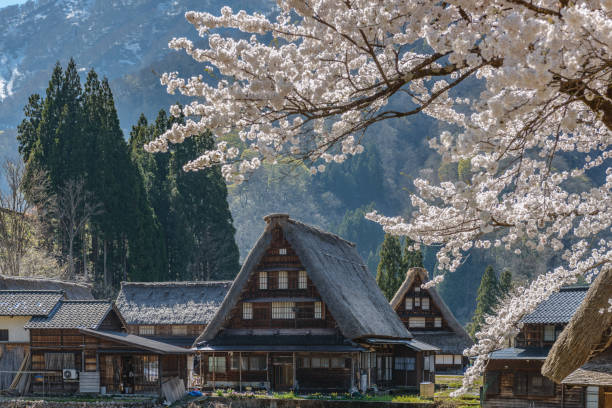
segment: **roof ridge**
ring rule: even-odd
[[[288,222],[295,224],[313,231],[315,233],[335,239],[344,242],[352,247],[356,247],[356,244],[352,242],[347,240],[336,234],[323,230],[319,227],[304,223],[305,222],[299,221],[288,217]]]
[[[66,291],[59,289],[54,290],[34,289],[0,289],[0,294],[5,293],[33,293],[64,294],[65,292]]]
[[[62,303],[105,303],[112,304],[112,300],[110,299],[71,299],[69,300],[62,300]]]
[[[578,285],[576,286],[569,286],[560,288],[559,292],[582,291],[589,291],[587,290],[591,287],[588,285]]]
[[[55,278],[44,277],[32,276],[15,276],[0,274],[0,280],[6,279],[7,280],[13,280],[36,281],[42,281],[53,282],[70,285],[83,287],[86,288],[91,288],[93,284],[85,282],[73,282]]]
[[[219,285],[230,284],[234,281],[228,280],[218,281],[173,281],[151,282],[127,282],[125,281],[121,282],[121,286],[139,286],[143,287],[152,286],[208,286],[214,286]]]

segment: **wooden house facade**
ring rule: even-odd
[[[175,377],[187,382],[187,356],[189,350],[126,333],[124,320],[111,302],[102,300],[87,300],[75,301],[61,300],[50,315],[43,317],[33,317],[25,326],[30,332],[31,368],[30,391],[35,394],[72,394],[76,392],[95,393],[160,394],[163,381]]]
[[[541,303],[536,310],[522,319],[523,327],[514,340],[513,347],[492,352],[485,371],[481,396],[481,407],[486,408],[528,408],[532,407],[551,408],[555,407],[574,408],[585,407],[585,396],[583,390],[573,387],[568,387],[561,383],[552,381],[541,373],[542,367],[553,345],[584,299],[588,287],[570,287],[561,289],[558,293],[552,294],[549,299]]]
[[[438,349],[415,340],[391,309],[352,244],[336,236],[296,221],[283,214],[266,216],[266,229],[248,256],[217,313],[195,343],[200,361],[199,370],[203,387],[249,387],[276,390],[323,391],[347,391],[353,388],[367,389],[371,387],[414,386],[423,381],[433,381],[433,365],[429,357]]]
[[[190,348],[195,340],[202,332],[215,314],[231,285],[231,281],[200,281],[198,282],[122,282],[120,291],[117,297],[116,306],[126,322],[128,333],[153,339],[182,347]]]
[[[439,373],[458,374],[463,372],[468,363],[467,357],[463,356],[463,351],[472,346],[473,342],[463,327],[456,319],[434,287],[425,289],[421,286],[428,281],[427,271],[423,268],[410,268],[407,272],[405,279],[390,303],[393,309],[416,339],[435,346],[440,349],[435,358],[435,371]]]
[[[583,394],[583,408],[612,408],[612,313],[608,312],[610,298],[612,298],[612,269],[608,269],[601,272],[587,293],[585,299],[561,334],[551,350],[542,368],[542,374],[569,390]]]

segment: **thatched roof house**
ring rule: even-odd
[[[413,313],[421,315],[425,314],[440,315],[442,319],[440,323],[440,327],[425,327],[422,329],[411,329],[411,333],[419,340],[437,347],[441,350],[440,353],[444,354],[461,355],[465,349],[471,347],[473,343],[471,339],[463,327],[457,320],[452,312],[438,293],[435,287],[424,289],[420,289],[420,285],[428,281],[428,276],[427,269],[416,267],[408,270],[404,281],[390,302],[391,307],[397,312],[401,314],[400,309],[406,312],[404,306],[405,300],[407,295],[410,291],[419,290],[420,293],[427,294],[431,300],[431,305],[425,310],[419,310],[414,306]],[[410,313],[406,313],[406,324],[409,320]]]
[[[205,325],[210,322],[224,298],[231,284],[231,281],[200,281],[196,282],[122,282],[116,302],[117,307],[128,325],[179,325],[194,324]]]
[[[265,230],[249,253],[220,308],[210,323],[196,341],[198,343],[211,340],[223,329],[223,325],[230,312],[236,305],[247,282],[272,241],[273,227],[280,226],[285,238],[296,253],[319,292],[329,311],[334,317],[343,336],[350,339],[362,339],[370,337],[409,339],[413,337],[390,307],[357,251],[354,244],[345,240],[338,236],[289,218],[287,214],[274,214],[266,217],[267,225]]]
[[[612,341],[612,313],[608,312],[609,301],[612,297],[612,269],[608,269],[601,272],[588,291],[584,300],[553,346],[542,368],[542,374],[557,382],[574,385],[601,385],[612,386],[612,352],[610,348]]]
[[[32,277],[20,277],[0,275],[0,290],[26,290],[30,291],[45,290],[60,290],[64,292],[66,299],[78,300],[93,299],[93,296],[91,292],[92,288],[91,284],[68,282],[55,279]]]

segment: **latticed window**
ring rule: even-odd
[[[136,381],[145,384],[153,384],[159,381],[159,363],[158,356],[154,355],[138,355],[133,358],[134,369],[136,377]]]
[[[422,299],[421,306],[423,310],[429,310],[430,306],[430,299],[427,297],[423,297]]]
[[[438,328],[442,327],[442,318],[440,317],[436,317],[434,320],[434,327]]]
[[[288,272],[286,271],[281,271],[279,272],[278,273],[278,289],[287,289],[288,287]]]
[[[219,373],[225,373],[226,371],[226,358],[224,357],[216,357],[209,356],[208,359],[208,371],[212,373],[212,372]]]
[[[153,326],[147,325],[149,326],[139,326],[139,335],[143,336],[154,335],[155,335],[155,327]]]
[[[295,319],[295,302],[272,302],[272,319]]]
[[[414,298],[414,306],[416,307],[420,307],[420,300],[422,300],[418,297]]]
[[[315,302],[314,305],[314,318],[317,319],[323,319],[323,309],[322,302]]]
[[[545,325],[544,328],[544,341],[555,341],[555,326],[551,325]]]
[[[395,357],[395,363],[394,361],[395,370],[410,371],[414,371],[415,367],[416,359],[412,357]]]
[[[174,336],[186,336],[187,334],[187,326],[185,325],[173,325],[171,329],[173,337]]]
[[[243,304],[243,319],[248,320],[252,319],[253,317],[253,312],[252,303],[246,302],[244,303]]]
[[[462,363],[462,355],[454,355],[454,364],[457,365],[461,365]]]
[[[267,370],[267,363],[266,356],[253,356],[249,357],[249,367],[250,371],[263,371]]]
[[[280,248],[279,251],[279,255],[287,255],[287,249],[285,248]]]
[[[306,289],[307,287],[307,275],[306,271],[299,271],[298,282],[298,288],[301,289]]]
[[[425,317],[410,317],[409,320],[409,327],[418,328],[424,328],[425,326]]]
[[[408,310],[412,310],[413,306],[413,299],[407,297],[405,300],[405,309]]]
[[[264,290],[268,288],[268,279],[267,272],[259,272],[259,288],[260,290]]]

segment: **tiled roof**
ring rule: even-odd
[[[522,323],[543,324],[568,323],[571,318],[582,302],[589,287],[587,286],[562,288],[559,292],[553,294],[545,301],[538,306],[536,310],[522,319]]]
[[[488,357],[492,360],[513,360],[517,359],[532,360],[545,360],[550,350],[550,347],[529,347],[527,348],[508,348],[492,352]]]
[[[112,307],[111,302],[107,300],[81,300],[79,301],[62,301],[53,314],[47,317],[33,317],[25,326],[25,328],[32,329],[50,328],[61,329],[78,329],[82,328],[93,329],[97,329]]]
[[[5,316],[47,316],[57,304],[63,296],[63,291],[37,290],[0,290],[0,315]]]

